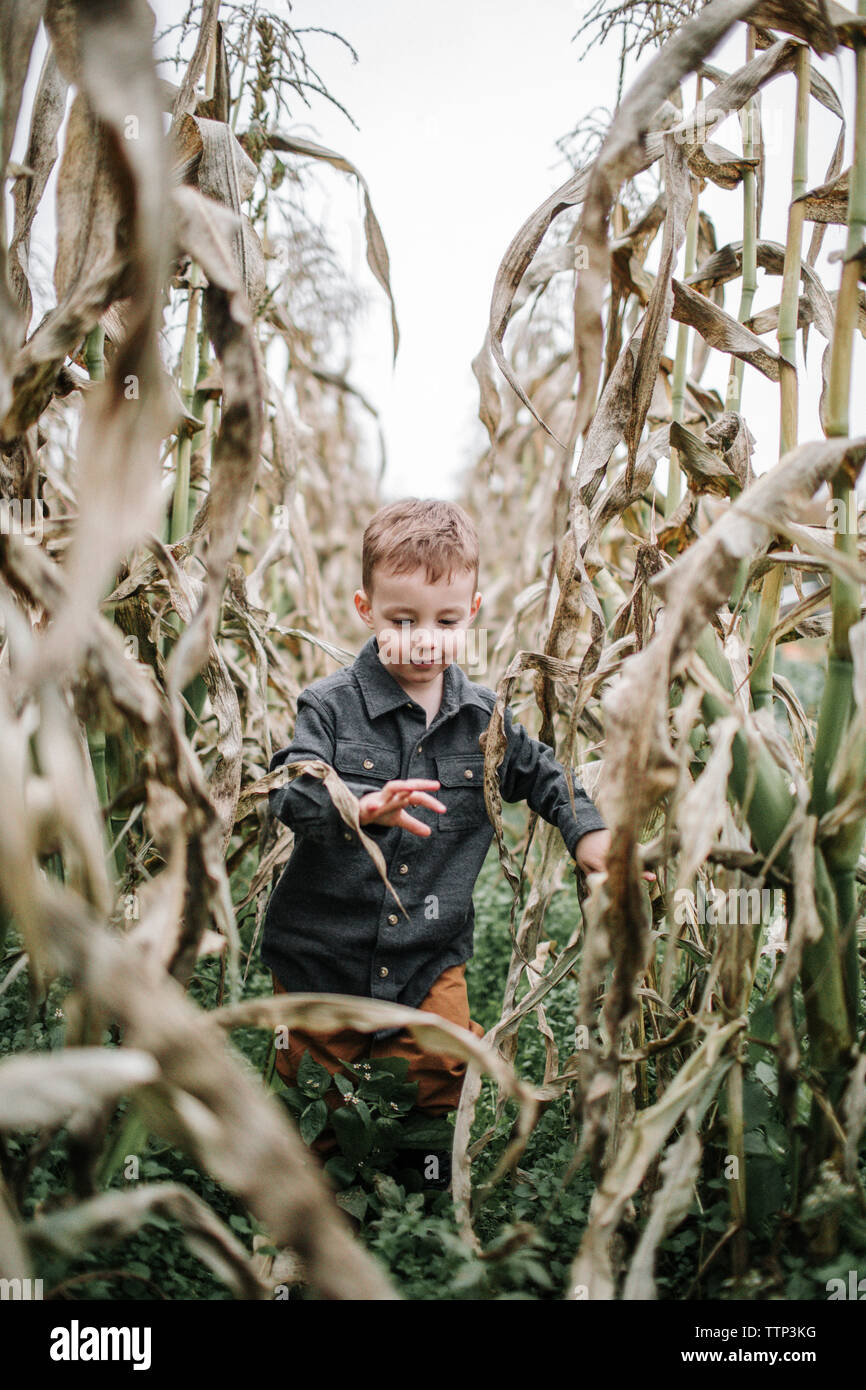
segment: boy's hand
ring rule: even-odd
[[[366,794],[359,799],[359,818],[361,826],[373,822],[386,825],[397,825],[421,836],[429,836],[432,828],[409,814],[404,808],[408,805],[425,805],[441,813],[447,809],[443,803],[430,795],[427,789],[436,789],[441,785],[437,780],[416,779],[397,779],[387,782],[380,791]]]
[[[607,868],[607,857],[611,843],[611,833],[607,828],[588,832],[579,838],[575,847],[575,861],[585,873],[602,872]],[[649,881],[655,881],[656,877],[652,871],[643,871],[642,878]]]

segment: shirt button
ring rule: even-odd
[[[404,863],[399,866],[399,873],[404,874],[408,873],[409,869],[407,864]]]
[[[388,922],[392,925],[396,925],[398,921],[398,916],[395,914],[390,914],[388,918]]]
[[[352,833],[349,831],[344,831],[343,836],[344,840],[348,841],[352,841]]]
[[[467,768],[464,773],[465,779],[472,779],[474,776],[473,770]]]
[[[421,743],[417,747],[417,751],[419,754],[423,752]]]
[[[384,979],[388,977],[389,971],[386,966],[381,966],[379,969],[379,976]]]
[[[363,762],[363,767],[366,769],[371,769],[374,765],[373,761],[367,757]]]

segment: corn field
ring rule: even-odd
[[[563,1193],[582,1174],[590,1195],[559,1298],[656,1300],[659,1257],[678,1231],[696,1230],[679,1296],[703,1298],[713,1278],[734,1298],[783,1296],[776,1250],[790,1246],[807,1269],[836,1272],[866,1252],[863,886],[866,882],[866,629],[857,491],[866,438],[851,435],[856,337],[866,337],[866,0],[853,12],[829,0],[690,0],[586,6],[586,32],[638,55],[638,73],[599,128],[575,124],[572,175],[527,217],[502,256],[473,368],[488,446],[464,475],[459,499],[480,526],[489,684],[499,695],[485,745],[485,797],[509,908],[499,928],[510,959],[498,1019],[482,1039],[409,1008],[347,996],[271,995],[255,966],[264,907],[293,843],[267,806],[288,770],[267,771],[274,751],[290,742],[299,691],[353,659],[359,637],[350,620],[364,525],[383,500],[380,475],[358,461],[377,410],[332,363],[360,301],[311,210],[310,180],[353,180],[362,201],[367,260],[400,342],[385,235],[362,171],[338,152],[292,132],[310,91],[336,103],[285,15],[214,0],[177,8],[178,73],[170,81],[154,60],[154,17],[145,0],[7,0],[0,13],[2,155],[10,196],[3,204],[0,328],[0,1005],[20,997],[27,1024],[5,1040],[0,1068],[0,1278],[19,1281],[126,1240],[159,1216],[178,1223],[190,1252],[236,1300],[273,1297],[268,1251],[288,1253],[319,1298],[398,1299],[406,1294],[342,1210],[271,1083],[275,1028],[408,1027],[470,1063],[453,1134],[452,1221],[467,1261],[493,1263],[534,1242],[532,1222],[517,1222],[492,1250],[484,1205],[526,1178],[527,1154],[551,1112],[568,1114],[570,1152],[557,1180]],[[555,827],[504,813],[498,787],[507,705],[579,775],[613,831],[607,873],[576,878]],[[186,1181],[128,1181],[127,1166],[156,1141],[209,1177],[250,1220],[232,1226]],[[793,153],[788,207],[765,205],[761,98],[786,101]],[[53,265],[31,254],[31,231],[52,172],[57,172]],[[778,419],[778,456],[762,457],[748,418],[750,398]],[[809,129],[819,107],[839,134],[827,164],[811,168]],[[856,73],[856,109],[846,110],[822,62],[832,56]],[[570,985],[577,987],[565,1047],[547,1018]],[[356,798],[325,768],[339,814],[359,831]],[[713,136],[720,113],[739,118],[743,148],[727,150]],[[735,207],[740,236],[720,244],[709,208]],[[49,1193],[36,1201],[32,1178],[46,1152],[60,1153]],[[804,372],[820,383],[820,407],[802,439]],[[24,78],[42,25],[48,49],[27,103]],[[824,234],[843,227],[846,248],[819,274]],[[714,66],[713,51],[733,36],[743,60],[733,72]],[[771,1170],[779,1193],[762,1229],[754,1206]],[[791,674],[806,665],[820,680],[814,710]],[[529,1075],[517,1047],[535,1033],[544,1062]],[[566,900],[571,935],[550,934],[550,905]],[[700,1228],[711,1204],[722,1204],[721,1228]],[[755,294],[770,285],[776,304],[755,311]]]

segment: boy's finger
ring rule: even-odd
[[[427,793],[421,792],[415,792],[410,795],[409,804],[429,806],[430,808],[444,813],[448,809],[442,802]]]
[[[407,811],[401,811],[395,823],[396,824],[410,831],[423,837],[429,836],[432,832],[431,827],[413,817]]]
[[[445,805],[427,792],[420,791],[413,789],[405,789],[391,794],[392,798],[391,805],[396,808],[409,804],[428,805],[436,809],[446,810]]]
[[[382,790],[382,795],[389,798],[396,798],[405,797],[418,790],[433,791],[438,790],[440,782],[427,779],[413,779],[405,781],[386,784]]]

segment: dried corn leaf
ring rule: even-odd
[[[131,1238],[155,1215],[176,1219],[181,1225],[187,1247],[240,1299],[270,1298],[272,1290],[258,1279],[246,1249],[204,1201],[178,1183],[143,1185],[135,1190],[106,1192],[82,1202],[70,1209],[39,1215],[22,1229],[31,1247],[41,1251],[58,1252],[70,1258],[86,1254],[94,1243],[113,1243]]]
[[[673,284],[674,298],[672,315],[675,320],[694,328],[713,347],[724,353],[728,353],[754,366],[772,381],[780,380],[779,356],[743,325],[699,292],[674,279]]]
[[[738,478],[719,450],[710,448],[706,442],[674,420],[670,428],[670,445],[677,450],[678,464],[688,476],[690,490],[694,493],[708,493],[729,497],[734,496],[744,486],[744,479]]]
[[[682,146],[668,136],[665,140],[664,174],[666,196],[666,213],[659,265],[646,311],[635,368],[632,406],[625,433],[628,454],[625,478],[625,489],[631,487],[638,447],[648,412],[668,331],[673,303],[672,270],[685,236],[686,222],[692,204],[692,183]]]
[[[242,211],[241,203],[251,197],[257,176],[256,167],[227,123],[186,114],[181,116],[174,130],[175,147],[183,178],[197,187],[202,194],[230,208],[239,218],[232,233],[230,245],[249,302],[253,310],[261,303],[267,290],[263,249],[258,235]]]
[[[6,1131],[36,1128],[60,1128],[77,1112],[94,1110],[106,1101],[112,1101],[156,1080],[159,1073],[156,1063],[146,1052],[123,1048],[112,1050],[101,1047],[69,1047],[46,1056],[25,1055],[8,1058],[0,1064],[0,1128]]]
[[[658,1170],[663,1184],[654,1197],[650,1214],[629,1267],[622,1294],[623,1301],[655,1299],[656,1295],[654,1268],[657,1249],[662,1240],[687,1216],[693,1202],[695,1185],[699,1174],[702,1146],[692,1121],[662,1159]]]
[[[839,42],[851,44],[857,33],[866,28],[866,20],[832,0],[795,0],[763,0],[753,10],[751,18],[756,25],[771,26],[792,34],[808,43],[819,54],[835,52]]]
[[[808,191],[798,201],[804,202],[804,215],[807,220],[823,224],[847,224],[850,168],[831,181]]]
[[[172,112],[172,132],[184,114],[194,109],[196,103],[195,88],[204,71],[209,49],[214,41],[219,9],[219,0],[202,0],[202,11],[195,49],[185,72],[183,80],[175,94]]]
[[[605,1173],[591,1201],[588,1224],[570,1273],[571,1297],[608,1300],[614,1298],[614,1277],[609,1245],[629,1200],[642,1181],[648,1168],[687,1109],[716,1092],[731,1064],[731,1059],[724,1055],[727,1046],[745,1026],[745,1019],[736,1019],[710,1031],[698,1050],[691,1055],[655,1105],[638,1113],[614,1161]]]
[[[28,321],[31,313],[32,299],[28,277],[28,265],[31,227],[58,153],[57,135],[65,114],[68,82],[59,70],[53,48],[49,47],[44,60],[34,101],[28,142],[24,162],[30,172],[16,179],[12,189],[15,211],[13,233],[9,248],[10,283]]]
[[[365,230],[368,265],[390,301],[393,342],[393,354],[396,359],[399,342],[399,332],[396,314],[396,308],[390,283],[390,265],[388,251],[380,225],[373,209],[366,180],[354,164],[336,152],[299,136],[290,136],[269,130],[264,137],[265,144],[273,149],[303,155],[329,163],[335,168],[355,177],[364,195],[365,211]]]

